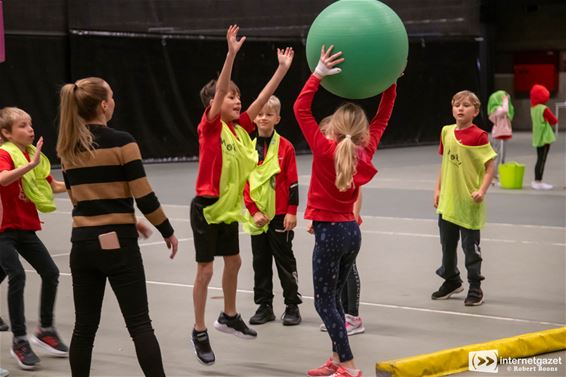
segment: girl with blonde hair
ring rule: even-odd
[[[331,117],[329,127],[332,136],[328,139],[321,131],[311,112],[312,101],[321,81],[325,76],[339,73],[341,69],[335,66],[344,61],[340,52],[332,54],[333,45],[326,49],[323,45],[319,63],[303,88],[294,105],[294,111],[299,125],[312,151],[313,156],[312,171],[305,218],[313,220],[315,243],[313,254],[313,277],[315,297],[315,307],[324,323],[333,344],[332,355],[322,366],[308,371],[306,375],[313,376],[358,377],[363,374],[356,367],[353,355],[349,345],[345,323],[345,315],[340,300],[340,295],[360,248],[361,242],[361,233],[354,214],[354,204],[358,198],[360,187],[370,181],[377,172],[371,161],[391,115],[396,95],[396,83],[383,93],[378,111],[368,126],[368,121],[362,108],[352,103],[347,103],[339,107]]]

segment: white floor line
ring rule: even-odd
[[[51,255],[52,258],[64,256],[67,256],[71,254],[69,253],[62,253],[58,254],[55,254]]]
[[[494,242],[498,243],[519,244],[534,245],[555,246],[563,248],[566,247],[566,243],[556,243],[548,242],[532,241],[528,241],[514,240],[504,239],[482,238],[480,242]],[[362,234],[368,233],[369,234],[375,234],[393,236],[421,237],[426,238],[439,238],[438,234],[415,233],[405,232],[376,231],[370,230],[362,230]],[[562,250],[566,252],[566,249]]]
[[[396,309],[437,314],[442,314],[455,316],[479,318],[493,320],[512,322],[561,327],[566,326],[566,324],[552,322],[531,320],[516,318],[466,313],[451,311],[439,310],[422,308],[406,306],[374,303],[364,302],[360,302],[360,306],[377,307],[391,309]],[[187,288],[193,288],[194,286],[190,284],[153,281],[148,280],[145,282],[149,285],[165,286]],[[251,294],[255,293],[251,290],[237,289],[237,293]],[[209,286],[209,290],[222,291],[222,288]],[[303,294],[302,298],[311,300],[315,299],[311,296],[304,296]],[[60,273],[60,276],[65,276],[70,277],[71,273]],[[35,270],[24,270],[27,272],[35,272]]]

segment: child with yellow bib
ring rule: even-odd
[[[243,220],[243,193],[245,184],[252,170],[256,168],[258,161],[257,153],[248,134],[255,130],[253,120],[277,88],[289,69],[292,62],[294,53],[291,48],[277,49],[278,67],[273,76],[246,111],[241,112],[240,90],[230,79],[234,61],[246,37],[237,38],[239,26],[231,25],[227,31],[228,52],[218,80],[212,80],[203,87],[200,94],[202,102],[206,109],[198,126],[199,148],[199,167],[196,182],[196,195],[191,203],[190,214],[191,227],[193,231],[197,268],[193,291],[195,322],[192,332],[192,340],[198,360],[205,365],[212,365],[215,361],[215,356],[211,347],[205,320],[205,310],[208,286],[213,274],[213,264],[216,256],[222,256],[224,260],[222,283],[224,298],[224,308],[215,322],[214,327],[218,330],[245,339],[253,339],[257,337],[257,332],[247,326],[236,308],[237,278],[241,263],[239,252],[238,222]]]
[[[480,102],[477,96],[469,91],[462,91],[455,94],[452,99],[452,113],[457,123],[442,127],[439,152],[442,156],[442,165],[435,189],[434,205],[439,215],[439,229],[442,248],[442,266],[435,272],[445,280],[439,289],[431,295],[433,300],[446,299],[455,294],[463,291],[462,282],[457,265],[457,251],[458,241],[461,236],[470,287],[465,302],[465,306],[475,306],[483,304],[483,293],[481,289],[481,281],[485,279],[481,274],[482,259],[480,245],[480,229],[485,225],[485,208],[484,199],[494,175],[495,167],[494,161],[496,154],[489,142],[488,134],[472,123],[474,118],[479,114]]]

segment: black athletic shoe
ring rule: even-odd
[[[10,353],[16,360],[18,364],[22,369],[26,370],[30,370],[35,369],[36,365],[41,361],[36,354],[32,350],[28,341],[26,340],[19,340],[12,343],[12,347]]]
[[[459,293],[463,291],[462,282],[456,281],[450,281],[446,280],[437,291],[432,294],[431,298],[434,300],[438,300],[447,299],[454,294]]]
[[[265,304],[261,304],[258,308],[255,314],[250,318],[249,323],[253,325],[265,324],[266,323],[272,321],[276,318],[271,305]]]
[[[210,344],[209,338],[207,330],[199,332],[193,329],[192,336],[192,341],[195,351],[197,358],[202,364],[210,366],[215,363],[215,356]]]
[[[291,326],[300,324],[302,320],[298,306],[299,305],[293,304],[289,304],[286,308],[284,313],[282,317],[284,327],[285,326]]]
[[[467,296],[465,300],[465,306],[478,306],[482,304],[483,302],[483,293],[480,287],[470,287]]]
[[[0,332],[5,331],[7,331],[9,328],[9,326],[5,323],[1,317],[0,318]]]
[[[55,329],[52,326],[49,330],[44,330],[38,329],[36,333],[30,337],[33,344],[41,348],[50,355],[60,357],[68,357],[68,353],[69,349],[63,342]]]
[[[248,327],[242,319],[240,314],[237,314],[234,318],[230,318],[223,312],[221,312],[217,320],[215,321],[214,326],[219,331],[231,334],[244,339],[255,339],[257,336],[257,332],[254,330]]]

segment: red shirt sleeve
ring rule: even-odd
[[[243,128],[249,133],[251,133],[256,130],[255,129],[255,125],[250,118],[247,112],[245,112],[240,114],[240,118],[238,120],[238,124]]]
[[[558,120],[552,112],[548,107],[546,107],[543,114],[543,118],[551,125],[555,125],[558,121]]]
[[[51,183],[53,181],[53,177],[50,175],[46,177],[46,180],[49,182],[47,183]]]
[[[317,92],[321,81],[316,76],[311,75],[304,86],[294,104],[294,110],[295,116],[303,134],[313,153],[322,151],[324,147],[331,147],[331,142],[322,133],[312,113],[311,108],[315,93]]]
[[[246,184],[244,188],[244,202],[246,207],[252,216],[256,214],[259,210],[257,206],[250,196],[250,189],[249,182],[246,182]]]
[[[292,145],[289,142],[287,148],[285,155],[286,155],[286,160],[284,165],[286,174],[286,181],[289,186],[289,188],[294,185],[298,184],[298,176],[297,169],[296,156],[295,151]],[[287,213],[294,215],[296,215],[298,205],[294,204],[288,203],[287,209]],[[290,201],[290,195],[288,199]]]
[[[438,151],[439,155],[443,155],[443,146],[442,137],[441,135]]]
[[[489,138],[487,132],[486,132],[482,130],[478,138],[478,146],[484,145],[489,143]]]
[[[382,94],[379,106],[376,114],[370,123],[369,127],[370,133],[370,139],[366,149],[367,152],[371,158],[374,154],[378,146],[382,136],[387,126],[392,113],[396,97],[396,83],[394,83]]]

